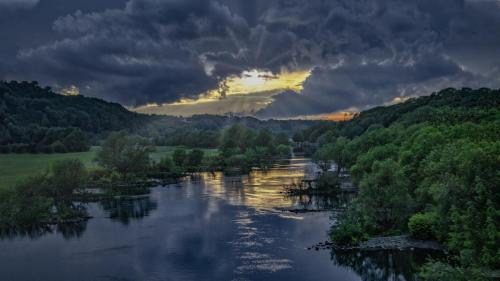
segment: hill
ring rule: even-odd
[[[66,96],[55,93],[48,87],[40,87],[37,82],[0,82],[0,152],[31,152],[74,152],[88,150],[89,145],[96,144],[112,131],[126,130],[130,132],[139,134],[152,140],[158,145],[184,145],[192,147],[216,147],[220,130],[226,126],[236,123],[244,123],[247,127],[255,129],[268,128],[273,131],[290,133],[298,129],[303,129],[314,123],[314,121],[287,120],[274,120],[264,121],[250,117],[199,115],[188,118],[170,116],[148,115],[131,112],[119,104],[104,101],[100,99],[81,96]]]
[[[381,106],[363,111],[350,121],[337,123],[319,123],[295,135],[295,140],[304,141],[316,142],[320,136],[329,131],[338,136],[344,136],[349,138],[353,138],[362,134],[372,126],[377,126],[388,127],[392,124],[397,123],[401,123],[405,126],[409,126],[413,124],[428,122],[435,124],[459,124],[465,122],[499,121],[499,116],[495,115],[500,107],[500,89],[495,90],[486,88],[473,89],[467,88],[458,89],[448,88],[424,97],[412,98],[400,103],[388,106]]]

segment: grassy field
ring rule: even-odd
[[[12,186],[24,178],[42,171],[48,168],[53,163],[59,160],[66,159],[79,159],[88,167],[95,167],[96,164],[93,160],[99,147],[92,147],[88,152],[52,154],[0,154],[0,188],[4,188]],[[169,147],[163,146],[156,148],[156,151],[151,154],[151,158],[155,161],[157,161],[163,157],[172,155],[173,151],[178,147]],[[213,155],[217,153],[217,149],[203,149],[206,155]]]

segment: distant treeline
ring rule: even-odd
[[[297,129],[303,129],[316,122],[313,121],[281,120],[263,121],[249,117],[199,115],[188,118],[140,114],[129,111],[119,104],[82,96],[65,96],[54,93],[49,87],[40,87],[37,82],[4,82],[0,81],[0,153],[42,153],[86,151],[90,145],[98,145],[110,132],[123,130],[143,136],[156,145],[180,145],[191,147],[213,148],[218,146],[221,130],[229,125],[240,123],[252,129],[259,130],[265,127],[276,132],[285,132],[290,134]]]

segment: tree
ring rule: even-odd
[[[82,131],[83,130],[77,129],[79,128],[75,128],[71,130],[71,131],[62,141],[65,146],[66,147],[68,152],[77,152],[86,151],[89,149],[89,145],[87,143],[86,138]]]
[[[173,169],[174,164],[171,157],[163,157],[157,165],[159,172],[171,172]]]
[[[255,146],[270,147],[272,147],[273,143],[273,137],[269,129],[265,128],[261,130],[260,129],[259,133],[255,139]]]
[[[190,151],[187,158],[188,158],[188,165],[192,167],[197,167],[201,165],[204,156],[204,152],[202,150],[198,149],[194,149]]]
[[[372,172],[364,176],[359,186],[360,190],[359,199],[365,213],[369,217],[383,230],[391,229],[405,224],[409,215],[410,205],[410,198],[407,190],[408,182],[400,165],[392,159],[373,162]]]
[[[150,160],[149,155],[153,150],[147,141],[142,137],[135,135],[128,135],[124,130],[123,131],[111,133],[102,145],[100,150],[97,153],[96,161],[103,167],[112,171],[116,171],[125,178],[129,174],[137,174],[145,171],[149,164]]]
[[[283,144],[281,144],[277,146],[276,151],[279,156],[285,158],[290,156],[290,146]]]
[[[339,137],[335,142],[335,143],[333,147],[333,159],[335,162],[337,166],[337,176],[340,175],[341,170],[345,167],[347,163],[349,158],[348,159],[349,156],[346,150],[349,141],[347,138],[343,137]]]
[[[187,157],[187,153],[185,149],[179,148],[173,152],[172,158],[176,166],[181,167],[183,167],[186,163]]]
[[[289,146],[290,144],[289,138],[287,134],[283,132],[282,132],[275,135],[274,140],[274,145],[277,146],[282,145]]]
[[[80,189],[82,185],[86,179],[86,172],[85,168],[83,164],[80,160],[76,159],[66,159],[55,162],[52,166],[51,171],[50,184],[52,192],[56,197],[67,197],[73,194],[74,191]]]
[[[328,144],[319,148],[313,156],[313,159],[316,164],[324,171],[328,171],[331,167],[334,158],[335,150],[334,145],[330,144]]]
[[[240,153],[246,150],[250,146],[254,139],[253,132],[251,131],[241,124],[238,123],[224,129],[221,137],[221,141],[219,149],[224,157],[228,157],[232,155]]]

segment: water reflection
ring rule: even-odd
[[[331,250],[331,259],[334,265],[343,266],[355,271],[360,276],[363,281],[414,281],[418,280],[415,273],[422,264],[430,257],[436,258],[440,256],[439,252],[424,250],[394,250],[372,251],[341,251]]]
[[[111,220],[118,221],[126,225],[130,223],[131,220],[136,220],[141,219],[149,215],[153,211],[157,209],[157,202],[151,199],[150,194],[145,196],[129,197],[123,197],[106,200],[100,202],[101,207],[108,213]]]
[[[295,158],[290,160],[288,164],[280,164],[268,170],[253,170],[249,175],[233,176],[226,176],[221,173],[210,173],[202,174],[203,182],[210,186],[209,191],[211,196],[216,196],[228,201],[230,204],[247,206],[263,212],[280,212],[284,209],[291,209],[307,205],[314,208],[312,202],[318,203],[318,209],[322,206],[326,208],[327,201],[319,202],[324,199],[320,197],[306,199],[306,197],[297,197],[285,196],[283,193],[283,187],[291,184],[303,178],[308,175],[313,174],[315,170],[315,165],[305,158]]]
[[[14,226],[6,228],[0,228],[0,239],[13,240],[11,239],[22,238],[37,239],[45,235],[54,233],[61,234],[64,239],[69,239],[81,237],[85,231],[87,224],[87,220],[78,222],[56,224],[42,224],[42,223],[29,226]]]
[[[292,196],[285,195],[289,201],[303,209],[312,210],[343,210],[347,208],[349,203],[351,202],[355,195],[352,193],[338,193],[330,196],[316,195],[290,195]]]
[[[288,165],[281,165],[267,171],[256,170],[247,176],[227,177],[220,173],[204,173],[192,176],[177,184],[153,188],[149,195],[130,198],[119,198],[86,205],[89,215],[95,218],[81,224],[37,227],[29,230],[22,229],[0,232],[0,242],[0,280],[30,281],[35,280],[65,281],[70,280],[274,280],[315,280],[370,281],[387,280],[410,281],[415,267],[421,261],[411,252],[397,252],[387,257],[378,252],[368,253],[331,253],[327,251],[309,251],[305,248],[327,238],[327,232],[335,214],[331,211],[296,213],[284,212],[293,209],[335,210],[345,208],[351,199],[349,194],[341,194],[336,197],[308,196],[287,196],[282,193],[283,186],[314,172],[315,166],[306,159],[292,159]]]

